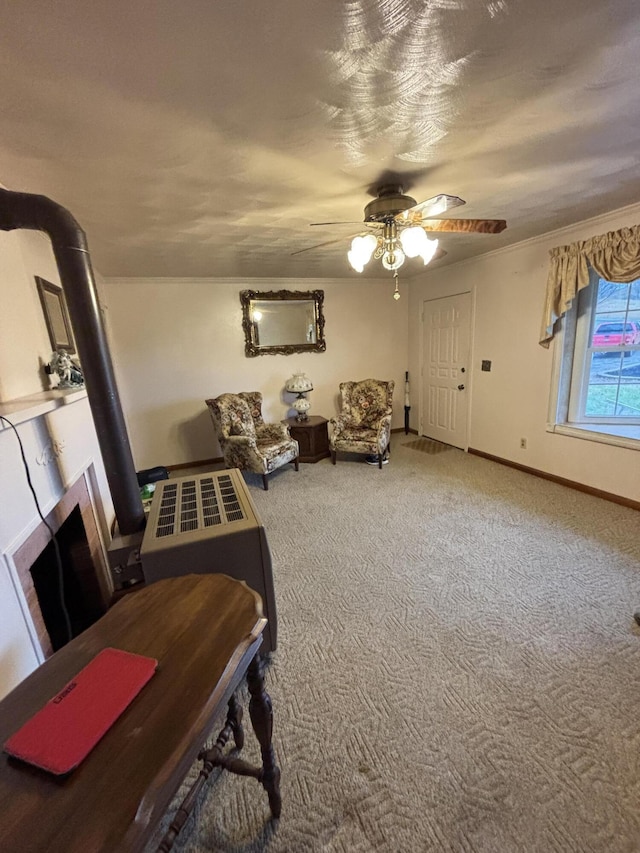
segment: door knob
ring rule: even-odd
[[[464,384],[459,384],[457,387],[458,390],[464,390],[465,387]]]

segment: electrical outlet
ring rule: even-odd
[[[481,363],[481,370],[483,371],[490,372],[492,364],[490,360],[482,360]]]
[[[521,437],[520,440],[520,448],[523,449],[527,449],[527,440],[525,437]]]

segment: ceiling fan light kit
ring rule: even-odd
[[[394,273],[396,287],[393,298],[399,299],[397,272],[407,258],[421,257],[425,266],[436,257],[440,258],[446,254],[439,246],[438,238],[429,238],[427,231],[498,234],[506,228],[505,220],[481,219],[441,219],[442,214],[465,203],[462,197],[440,194],[418,204],[414,198],[404,194],[402,186],[386,184],[377,189],[377,197],[364,207],[364,225],[369,229],[377,229],[379,234],[361,233],[354,236],[347,257],[350,265],[357,272],[362,273],[372,257],[380,260],[384,268]],[[295,252],[297,254],[337,242],[334,240]],[[322,222],[312,224],[321,226],[347,224],[356,224],[348,222]]]
[[[366,264],[374,257],[380,259],[385,269],[395,272],[403,265],[406,257],[411,258],[421,257],[425,266],[432,260],[438,247],[438,239],[430,239],[422,227],[412,223],[403,228],[396,223],[395,218],[384,222],[382,235],[376,238],[373,234],[359,235],[353,238],[351,248],[347,254],[348,260],[352,268],[357,272],[362,273]]]

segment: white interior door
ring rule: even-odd
[[[420,434],[459,448],[466,449],[468,440],[469,360],[471,320],[471,293],[465,293],[454,296],[425,301],[423,305],[423,353]]]

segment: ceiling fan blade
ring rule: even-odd
[[[494,219],[427,219],[419,222],[420,226],[427,232],[443,232],[476,233],[496,234],[501,232],[506,229],[507,225],[506,220]]]
[[[454,208],[466,204],[464,200],[458,197],[445,194],[439,194],[404,211],[395,217],[396,221],[401,222],[411,221],[415,222],[419,222],[423,216],[438,216]]]
[[[342,225],[362,225],[362,222],[352,221],[338,221],[336,222],[324,222],[310,223],[310,226],[321,226]]]
[[[297,255],[302,253],[326,246],[341,242],[344,242],[358,235],[356,234],[353,235],[345,236],[308,247],[291,253],[291,256]]]

